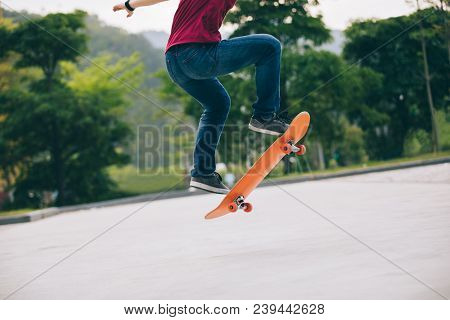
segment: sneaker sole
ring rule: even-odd
[[[217,188],[195,181],[191,181],[189,186],[199,189],[213,193],[220,194],[226,194],[230,191],[229,190]]]
[[[273,131],[272,131],[265,129],[258,128],[250,124],[248,126],[250,130],[261,133],[276,136],[280,136],[281,134],[281,133]]]

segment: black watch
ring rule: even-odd
[[[125,7],[130,11],[134,11],[136,9],[132,7],[131,8],[130,2],[129,4],[130,0],[127,0],[125,3]]]

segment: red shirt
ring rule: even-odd
[[[172,30],[166,48],[166,52],[174,45],[186,43],[200,43],[217,42],[221,41],[221,35],[219,30],[227,13],[235,4],[237,0],[180,0],[179,6],[175,14],[172,26]]]

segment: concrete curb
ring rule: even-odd
[[[289,178],[277,180],[272,180],[272,182],[265,181],[260,186],[273,185],[275,181],[278,184],[286,184],[295,183],[318,180],[330,179],[350,176],[371,173],[375,173],[416,167],[439,164],[450,163],[450,157],[444,157],[442,158],[426,160],[420,160],[401,163],[393,165],[383,165],[365,168],[353,169],[347,170],[343,170],[335,173],[313,174],[305,174],[299,177]]]
[[[181,190],[183,191],[176,191],[156,193],[137,196],[120,199],[71,206],[59,207],[55,207],[34,211],[16,216],[6,217],[0,217],[0,225],[13,224],[17,223],[30,222],[50,217],[63,213],[96,208],[105,207],[151,201],[184,197],[202,195],[206,194],[206,192]],[[450,162],[450,156],[436,159],[415,161],[383,166],[383,165],[374,167],[358,169],[344,170],[336,173],[312,174],[306,174],[299,177],[283,179],[271,179],[271,181],[264,181],[261,185],[261,187],[271,186],[275,184],[281,185],[294,183],[337,178],[362,174],[373,173],[424,166],[430,165],[441,164]]]

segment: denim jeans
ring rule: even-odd
[[[191,173],[192,176],[209,176],[215,171],[215,153],[231,104],[230,96],[217,78],[218,76],[225,75],[251,65],[256,66],[256,87],[257,99],[253,106],[253,116],[260,117],[270,117],[280,109],[280,78],[281,46],[279,41],[271,35],[257,34],[222,41],[218,43],[191,43],[174,46],[166,54],[166,63],[169,74],[172,80],[201,104],[203,109],[198,128],[194,153],[194,168]]]

